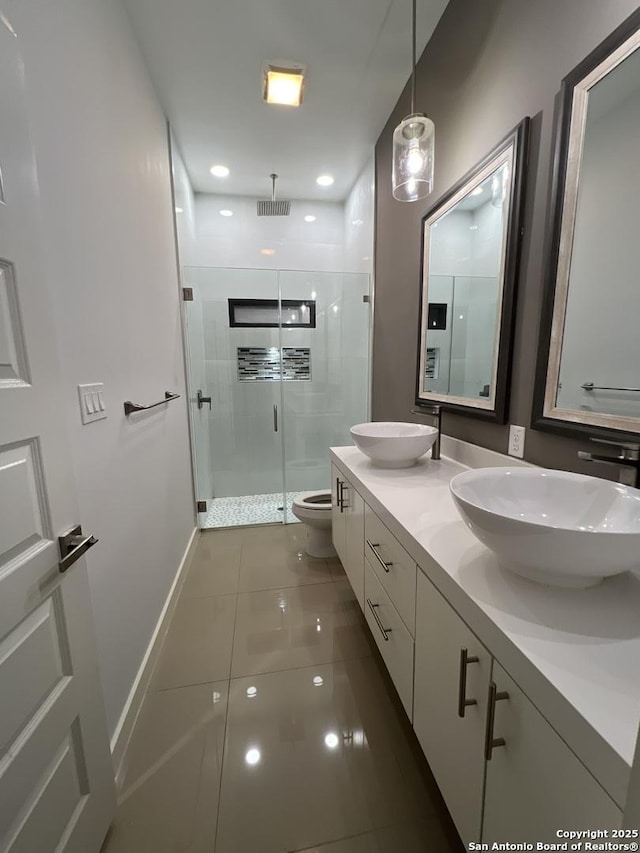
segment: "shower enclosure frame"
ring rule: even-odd
[[[278,318],[278,340],[280,375],[274,408],[278,418],[279,447],[282,469],[282,494],[284,511],[281,523],[286,523],[293,519],[287,518],[287,497],[300,489],[290,489],[290,477],[287,470],[287,421],[284,416],[286,387],[288,380],[283,379],[283,352],[286,345],[283,334],[288,328],[282,321],[282,310],[290,296],[283,294],[283,278],[286,274],[309,276],[340,276],[344,279],[349,276],[360,276],[363,289],[359,291],[367,308],[366,327],[366,375],[363,379],[365,391],[365,402],[360,418],[369,421],[371,414],[373,334],[373,312],[375,293],[373,276],[368,273],[354,273],[335,271],[298,270],[265,268],[225,268],[180,266],[180,276],[183,296],[181,318],[188,399],[188,407],[194,498],[198,527],[203,528],[206,520],[201,510],[202,502],[206,501],[207,508],[213,495],[207,494],[200,484],[201,479],[198,462],[198,429],[202,427],[197,422],[198,391],[202,389],[194,379],[191,367],[193,355],[189,331],[189,294],[194,295],[188,279],[188,270],[227,270],[273,274],[277,280]],[[339,443],[351,443],[348,433]],[[328,443],[327,448],[326,467],[329,471]],[[321,484],[314,483],[313,488],[318,488]],[[279,523],[275,521],[257,523]]]

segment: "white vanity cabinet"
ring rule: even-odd
[[[488,690],[491,674],[491,655],[422,572],[418,570],[415,644],[414,729],[458,831],[465,845],[480,839],[482,815],[485,764],[484,741]]]
[[[361,608],[364,608],[364,518],[365,504],[359,493],[336,467],[332,465],[332,533],[333,543]]]
[[[621,827],[623,813],[501,666],[494,660],[492,677],[497,698],[492,726],[489,713],[488,738],[496,744],[491,750],[491,758],[486,763],[486,784],[482,841],[489,842],[515,839],[525,842],[557,842],[558,829],[612,829]]]
[[[620,829],[626,788],[609,755],[602,762],[603,735],[592,736],[578,704],[583,696],[552,680],[556,672],[549,667],[531,678],[531,642],[528,633],[509,633],[508,599],[495,594],[487,580],[502,583],[484,556],[474,557],[475,542],[456,553],[457,542],[443,547],[441,532],[447,515],[448,481],[444,476],[440,497],[432,479],[422,493],[407,474],[407,508],[401,502],[398,480],[390,476],[388,488],[378,472],[371,474],[369,462],[362,463],[353,448],[340,449],[352,464],[333,468],[334,542],[374,638],[459,833],[466,846],[473,842],[560,842],[559,829]],[[581,690],[590,689],[603,709],[605,699],[597,690],[602,671],[600,638],[594,644],[594,662],[589,658],[590,644],[568,644],[564,633],[546,624],[535,626],[536,607],[545,611],[544,591],[522,585],[517,591],[535,603],[530,612],[532,634],[538,630],[551,654],[557,642],[559,661],[575,660],[582,676],[589,672],[593,682],[584,681]],[[473,607],[473,598],[459,581],[458,566],[464,562],[465,571],[473,564],[485,600],[496,596],[495,616],[483,611],[483,598]],[[423,512],[412,509],[421,498],[421,507],[435,506],[434,534]],[[437,543],[438,563],[426,543],[430,540]],[[514,652],[523,645],[522,670]],[[444,566],[450,565],[449,579],[442,585]],[[570,714],[574,713],[578,735],[572,731]],[[509,658],[510,675],[499,663]],[[556,606],[547,610],[555,620]],[[571,599],[578,614],[579,600]]]
[[[415,562],[399,542],[371,509],[365,503],[365,555],[385,590],[391,599],[412,636],[415,634],[416,587],[417,566]]]
[[[364,612],[369,627],[407,714],[411,721],[412,715],[414,660],[414,641],[391,599],[380,582],[368,559],[365,559],[365,603]]]

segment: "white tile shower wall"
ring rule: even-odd
[[[197,238],[193,264],[197,266],[216,267],[312,270],[334,271],[343,269],[343,204],[308,201],[292,201],[290,217],[258,217],[256,213],[256,198],[197,193],[195,199]],[[220,214],[221,209],[232,210],[233,216],[225,217]],[[316,216],[314,222],[306,222],[304,216]]]
[[[344,204],[344,270],[350,272],[359,272],[373,275],[375,195],[375,160],[373,154],[360,174]]]
[[[326,487],[329,481],[328,446],[349,443],[348,426],[366,417],[368,348],[368,306],[361,300],[368,288],[368,278],[364,275],[281,271],[279,278],[283,298],[316,300],[316,329],[282,329],[282,346],[311,349],[312,381],[287,381],[281,389],[279,382],[237,382],[237,347],[279,347],[279,329],[229,329],[227,298],[278,298],[278,273],[274,271],[231,269],[221,270],[197,268],[185,270],[185,278],[203,302],[203,313],[207,385],[213,401],[210,419],[211,459],[215,497],[274,492],[282,488],[282,440],[284,444],[287,474],[287,489],[296,491]],[[280,432],[274,432],[273,405],[279,406]]]

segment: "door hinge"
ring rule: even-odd
[[[197,501],[197,511],[198,513],[202,513],[207,512],[207,501]]]
[[[368,303],[370,302],[370,298],[369,295],[363,295],[362,299],[363,303]]]
[[[189,287],[184,287],[182,290],[183,297],[183,301],[194,301],[193,288]]]

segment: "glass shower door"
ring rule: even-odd
[[[284,509],[281,418],[278,271],[262,270],[186,267],[184,271],[184,285],[193,289],[193,302],[185,302],[189,398],[196,500],[206,502],[206,511],[199,514],[200,526],[206,528],[284,522]],[[204,399],[211,398],[211,403],[199,401],[198,392]],[[276,325],[269,325],[274,316]]]
[[[282,309],[281,345],[283,362],[283,380],[281,384],[286,522],[296,521],[291,512],[291,503],[297,493],[330,488],[329,447],[351,444],[349,426],[368,419],[370,305],[369,300],[369,275],[362,274],[292,271],[280,271],[279,278]],[[288,321],[286,302],[301,303],[301,309],[315,315],[315,325],[304,328],[296,327],[294,320]]]

